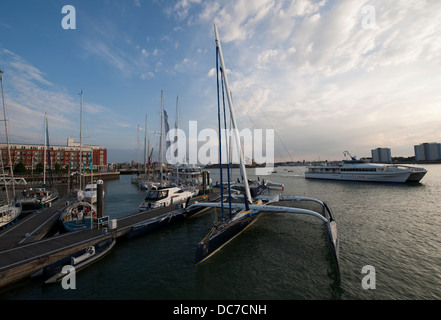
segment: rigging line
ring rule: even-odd
[[[282,145],[292,162],[294,162],[294,160],[291,154],[284,143],[274,126],[270,120],[270,119],[265,113],[261,107],[257,99],[249,87],[244,80],[242,75],[230,57],[228,57],[228,59],[239,76],[241,80],[254,100],[256,104],[264,116],[264,117],[268,122],[270,126],[274,131],[278,139]],[[254,121],[250,118],[248,114],[247,113],[248,118],[252,121],[254,125],[256,125]],[[297,167],[296,170],[298,170]]]
[[[252,123],[254,127],[254,128],[258,128],[259,127],[256,123],[253,118],[250,117],[249,113],[246,113],[246,115],[248,118]],[[277,149],[277,152],[280,153],[282,152],[279,152],[279,149]],[[231,128],[231,121],[230,123],[230,130]],[[276,133],[276,134],[278,133],[274,130]],[[279,136],[279,140],[281,140],[280,138]],[[248,89],[249,91],[249,88]],[[292,157],[291,158],[292,160]]]
[[[264,116],[265,119],[269,122],[270,126],[274,131],[278,139],[279,139],[285,150],[288,154],[291,160],[294,161],[293,157],[292,156],[283,142],[276,130],[274,126],[271,122],[270,119],[265,113],[258,102],[258,101],[254,95],[249,87],[244,80],[241,73],[240,72],[237,68],[233,61],[228,57],[229,60],[238,74],[241,80],[245,85],[245,86],[254,100],[255,100],[256,104]],[[255,124],[253,120],[252,122]]]
[[[249,93],[254,100],[257,106],[260,110],[264,116],[264,118],[268,121],[270,126],[274,131],[278,139],[289,156],[292,162],[294,162],[294,159],[281,138],[270,120],[270,119],[265,113],[261,107],[258,101],[254,95],[250,88],[245,81],[241,73],[236,66],[232,60],[228,55],[227,57],[228,59],[239,76],[240,79],[243,83],[247,89]],[[307,185],[309,190],[314,194],[315,194],[314,190],[312,188],[308,183]],[[295,169],[298,173],[302,174],[302,172],[295,165]],[[253,124],[255,125],[254,121],[252,119]]]
[[[222,85],[222,96],[223,108],[224,118],[225,138],[226,151],[227,159],[227,167],[228,185],[229,205],[229,216],[230,220],[232,219],[232,215],[231,196],[231,191],[230,170],[230,166],[229,155],[230,157],[229,150],[229,143],[227,140],[227,129],[226,108],[225,102],[224,87],[224,80],[221,81]],[[222,79],[223,77],[223,72],[222,74]]]

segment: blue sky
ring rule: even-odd
[[[345,149],[358,156],[370,156],[370,150],[379,147],[392,148],[392,156],[413,156],[413,145],[425,142],[441,142],[441,38],[441,2],[428,0],[411,1],[349,0],[345,1],[281,0],[174,0],[160,1],[128,0],[124,1],[48,0],[35,1],[5,0],[0,3],[0,69],[4,71],[3,78],[11,141],[18,143],[41,143],[43,139],[43,116],[48,113],[51,143],[63,145],[68,137],[79,138],[80,90],[84,91],[83,134],[85,143],[107,146],[109,162],[137,160],[137,125],[143,128],[146,113],[148,117],[149,136],[154,140],[160,124],[159,117],[161,91],[164,90],[164,105],[173,124],[179,95],[180,121],[185,130],[189,120],[198,120],[198,128],[216,127],[217,117],[213,20],[218,25],[240,128],[276,129],[275,159],[296,160],[341,159]],[[73,5],[76,10],[76,30],[63,30],[61,23],[64,16],[61,12],[63,5]],[[373,7],[376,19],[366,20],[372,12]]]

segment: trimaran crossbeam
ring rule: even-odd
[[[203,203],[195,203],[187,209],[198,207],[205,207],[222,208],[222,214],[225,207],[230,210],[230,217],[229,219],[222,218],[221,223],[215,225],[204,239],[198,244],[196,252],[195,263],[198,264],[204,261],[210,257],[257,220],[263,212],[282,212],[309,215],[320,219],[325,225],[328,236],[328,240],[333,257],[336,264],[337,270],[339,273],[339,244],[336,221],[330,209],[326,203],[316,199],[303,197],[283,196],[268,197],[260,196],[253,199],[251,196],[243,158],[243,153],[239,141],[240,141],[234,112],[234,108],[230,93],[227,76],[222,53],[217,27],[214,24],[217,57],[220,61],[223,84],[224,84],[230,110],[230,114],[240,158],[240,165],[241,173],[245,186],[245,190],[244,194],[240,196],[244,199],[243,203],[224,203],[223,187],[221,182],[221,202]],[[280,201],[311,201],[319,204],[321,208],[321,212],[306,209],[272,205]],[[221,179],[222,181],[222,164],[220,166]],[[231,212],[235,211],[234,216]]]

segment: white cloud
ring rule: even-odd
[[[218,26],[227,67],[235,69],[229,80],[235,97],[236,112],[240,114],[245,125],[266,127],[275,125],[294,154],[302,154],[302,149],[319,154],[340,156],[343,148],[357,147],[368,156],[371,149],[380,145],[390,147],[401,155],[413,155],[413,146],[426,140],[441,141],[441,130],[434,119],[441,120],[441,110],[436,107],[441,98],[439,70],[441,65],[441,3],[426,0],[393,2],[375,1],[266,1],[262,0],[251,3],[242,1],[205,2],[199,17],[201,23],[208,23],[214,18]],[[362,28],[363,6],[370,4],[376,9],[376,26],[372,29]],[[216,70],[212,69],[207,76],[214,76]],[[307,144],[315,146],[308,149]]]
[[[48,114],[48,124],[51,144],[65,144],[66,138],[70,136],[79,136],[80,104],[80,96],[76,94],[72,95],[67,92],[65,88],[55,84],[46,79],[44,73],[18,55],[6,49],[1,49],[0,54],[0,61],[7,67],[3,76],[5,103],[7,111],[8,126],[11,142],[32,143],[38,144],[43,142],[43,131],[44,113]],[[98,140],[103,139],[115,134],[114,129],[118,127],[124,127],[124,122],[121,120],[115,123],[114,119],[118,118],[113,111],[97,103],[89,102],[86,94],[83,104],[83,129],[90,138],[90,143],[99,144]],[[99,136],[95,134],[101,132]]]
[[[274,127],[294,156],[320,155],[324,157],[340,157],[343,149],[360,148],[353,153],[368,155],[371,147],[386,146],[403,155],[412,155],[413,145],[426,141],[441,141],[440,119],[441,79],[439,72],[441,65],[441,2],[430,0],[403,0],[398,2],[375,0],[346,0],[336,1],[322,0],[178,0],[165,4],[171,30],[179,33],[179,45],[173,33],[149,35],[135,41],[135,36],[126,34],[112,20],[89,21],[90,34],[81,40],[86,57],[105,63],[124,77],[139,81],[170,75],[178,82],[183,74],[189,79],[188,84],[198,95],[193,104],[209,109],[215,87],[207,78],[215,76],[214,62],[209,56],[214,50],[212,23],[216,21],[220,34],[226,66],[239,120],[244,126],[261,128]],[[67,114],[77,113],[78,99],[52,83],[44,72],[10,52],[4,50],[0,53],[8,58],[15,74],[7,72],[11,86],[7,93],[10,107],[32,115],[24,119],[35,128],[41,126],[30,122],[43,112],[48,99],[53,112],[50,116],[64,126],[76,124]],[[362,28],[363,9],[367,4],[375,9],[375,26],[371,29]],[[107,108],[90,103],[90,113],[101,116]],[[198,116],[209,118],[205,113]]]

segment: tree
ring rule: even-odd
[[[55,162],[54,169],[55,173],[59,173],[61,170],[61,165],[57,162],[56,164]]]
[[[43,163],[39,162],[41,163],[38,163],[36,166],[36,170],[35,168],[36,173],[42,173],[44,169],[44,167]]]
[[[13,173],[23,174],[21,173],[26,173],[27,170],[25,164],[22,162],[17,163],[14,167],[13,171],[15,172]]]

